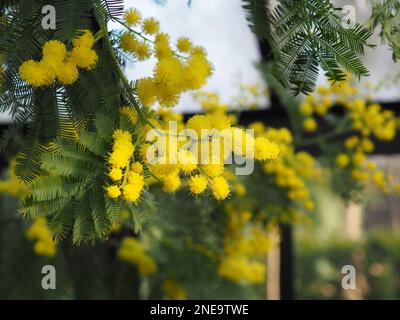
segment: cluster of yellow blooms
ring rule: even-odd
[[[185,300],[187,299],[187,295],[186,291],[182,285],[178,282],[175,280],[170,279],[166,279],[163,283],[163,289],[167,297],[172,300]]]
[[[341,168],[350,168],[352,177],[355,181],[366,182],[371,181],[376,186],[386,193],[397,190],[400,185],[398,184],[394,185],[395,179],[393,176],[387,174],[383,171],[379,169],[375,163],[367,159],[367,154],[373,151],[374,145],[372,141],[366,137],[360,139],[358,136],[354,135],[345,140],[344,144],[346,151],[337,155],[336,160],[336,165]]]
[[[339,106],[343,107],[351,121],[351,128],[358,132],[364,137],[372,136],[381,141],[389,141],[394,138],[398,124],[393,112],[389,110],[383,110],[379,104],[375,103],[370,104],[367,99],[360,98],[358,89],[354,87],[350,81],[337,84],[330,87],[319,87],[315,96],[312,95],[305,98],[300,105],[300,111],[306,118],[303,124],[306,131],[312,132],[317,129],[317,124],[312,115],[324,116],[332,106]]]
[[[133,203],[137,202],[145,185],[149,185],[157,181],[162,183],[164,192],[175,193],[180,187],[187,187],[192,195],[196,196],[205,193],[208,189],[216,200],[224,200],[230,195],[231,189],[226,175],[225,160],[233,154],[259,161],[276,160],[279,156],[280,150],[277,144],[271,142],[264,137],[255,138],[244,130],[231,125],[233,119],[223,113],[210,113],[194,116],[184,123],[182,115],[176,114],[170,109],[159,109],[160,121],[150,120],[157,133],[156,140],[141,144],[135,157],[135,147],[130,133],[122,130],[116,130],[113,135],[114,141],[112,150],[107,159],[109,167],[108,174],[113,183],[106,187],[108,196],[113,199],[117,199],[122,196],[127,201]],[[123,107],[120,112],[128,117],[134,126],[139,121],[136,112],[131,107]],[[176,130],[189,129],[197,135],[189,135],[183,139],[179,139],[179,134],[170,130],[170,122],[176,123]],[[141,142],[151,128],[148,124],[138,134],[143,136],[134,138]],[[246,192],[237,183],[235,187],[239,193]],[[143,171],[150,173],[151,177],[144,178]],[[205,129],[208,135],[201,136]],[[152,156],[151,150],[155,151]]]
[[[86,30],[81,35],[73,39],[73,49],[69,52],[63,42],[56,40],[52,40],[48,41],[44,44],[42,52],[43,56],[41,61],[29,60],[25,61],[19,68],[19,72],[21,79],[27,82],[34,87],[50,86],[56,79],[63,85],[71,85],[77,81],[79,74],[78,68],[85,70],[91,70],[97,65],[98,57],[96,51],[92,49],[94,42],[94,37],[90,31]]]
[[[207,113],[221,113],[225,114],[229,110],[230,106],[227,104],[222,103],[219,95],[214,92],[200,91],[193,94],[193,99],[199,103],[200,103],[202,109]]]
[[[120,37],[120,47],[125,51],[132,54],[139,60],[145,60],[150,58],[153,54],[158,59],[153,71],[153,76],[140,79],[136,82],[136,91],[141,102],[146,106],[150,106],[157,102],[163,107],[173,107],[179,102],[180,94],[190,90],[197,90],[204,86],[207,80],[213,74],[213,68],[211,64],[207,59],[205,49],[201,47],[193,45],[189,39],[184,37],[177,40],[176,46],[178,53],[171,48],[169,36],[165,33],[159,32],[159,22],[153,18],[146,19],[142,21],[141,13],[135,9],[130,9],[126,11],[124,18],[124,23],[128,30]],[[141,24],[142,32],[135,31],[131,28]],[[154,40],[150,40],[142,34],[154,36]]]
[[[279,144],[282,151],[282,156],[280,161],[265,163],[263,168],[265,173],[275,176],[275,182],[278,187],[287,189],[287,199],[294,201],[302,208],[308,211],[314,211],[314,202],[312,201],[311,194],[306,182],[313,178],[317,178],[321,176],[321,171],[316,165],[316,161],[311,155],[304,151],[296,152],[292,144],[293,138],[289,130],[285,128],[276,129],[274,128],[266,128],[260,123],[254,123],[251,127],[256,128],[256,133]]]
[[[348,138],[344,142],[344,150],[336,156],[336,165],[341,168],[351,168],[352,179],[365,182],[370,180],[385,192],[390,192],[390,186],[394,180],[394,178],[385,174],[383,171],[378,169],[375,163],[368,160],[366,155],[374,151],[374,142],[370,139],[375,139],[381,141],[390,141],[394,139],[398,128],[398,122],[393,111],[387,110],[383,110],[379,104],[375,103],[368,103],[369,97],[365,99],[360,98],[359,90],[349,81],[329,87],[322,87],[318,88],[316,96],[309,96],[301,103],[300,108],[301,113],[307,117],[304,122],[304,128],[310,132],[315,131],[317,127],[316,120],[311,117],[315,114],[321,116],[325,115],[331,107],[335,105],[343,107],[349,120],[349,127],[345,130],[351,130],[359,133]]]
[[[110,167],[108,175],[113,182],[113,184],[107,187],[107,193],[110,198],[115,199],[119,198],[122,195],[127,202],[134,203],[138,201],[145,184],[145,180],[143,174],[143,165],[138,161],[134,161],[134,156],[135,148],[132,141],[132,136],[130,132],[118,129],[114,132],[113,137],[114,140],[112,152],[108,155],[108,163]],[[128,107],[123,107],[121,110],[122,113],[134,114],[135,112]]]
[[[21,181],[15,176],[14,172],[14,168],[15,162],[11,161],[9,169],[9,179],[5,180],[0,180],[0,193],[4,193],[8,194],[13,197],[21,199],[25,197],[29,189],[28,185]]]
[[[48,227],[47,219],[43,217],[35,219],[31,226],[27,229],[26,234],[27,239],[32,241],[36,241],[34,245],[34,252],[38,255],[43,256],[52,257],[56,254],[56,250],[57,246],[51,237],[51,233]]]
[[[157,266],[153,258],[146,253],[145,249],[140,241],[133,237],[125,237],[121,242],[119,249],[117,253],[118,257],[122,260],[137,266],[140,275],[145,276],[153,274],[157,271]]]
[[[300,107],[300,112],[306,117],[303,123],[304,129],[309,132],[314,132],[317,128],[317,123],[313,116],[323,116],[335,105],[340,105],[344,106],[348,100],[355,96],[359,91],[358,89],[353,86],[350,80],[349,81],[337,83],[330,87],[326,87],[322,86],[317,88],[317,95],[309,95],[301,102]],[[352,79],[350,75],[348,79]]]
[[[279,156],[280,151],[278,145],[265,138],[255,138],[244,130],[232,125],[230,117],[222,113],[208,113],[204,115],[196,115],[190,118],[186,124],[182,123],[178,125],[197,133],[197,138],[190,137],[189,141],[185,140],[173,143],[171,135],[166,130],[167,144],[166,150],[158,154],[157,161],[150,163],[150,171],[162,181],[166,192],[174,192],[185,184],[193,195],[203,194],[209,187],[214,199],[223,200],[228,197],[231,191],[228,181],[224,175],[225,169],[225,160],[233,154],[259,161],[276,160]],[[163,124],[167,124],[172,119],[181,119],[173,113],[163,110],[161,115]],[[180,147],[184,144],[190,147],[177,150],[176,146]],[[185,177],[186,183],[182,183],[181,177]],[[201,134],[207,129],[207,136]],[[229,135],[223,135],[224,129]],[[255,147],[246,149],[246,145]],[[160,124],[160,128],[165,128],[165,125]],[[175,162],[169,160],[175,158]]]
[[[234,98],[235,104],[234,110],[254,110],[258,108],[262,105],[266,105],[266,98],[270,95],[268,89],[264,83],[255,82],[255,83],[246,84],[242,83],[239,84],[239,95]]]
[[[251,220],[253,216],[251,212],[239,210],[230,204],[227,204],[226,209],[228,217],[224,238],[224,254],[220,260],[219,269],[219,275],[224,278],[237,282],[245,282],[251,284],[264,283],[266,274],[265,259],[268,251],[277,245],[279,240],[274,231],[276,227],[272,224],[265,227],[261,220],[254,223]]]

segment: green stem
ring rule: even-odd
[[[160,183],[162,182],[162,180],[151,172],[151,170],[148,170],[148,173]]]
[[[125,23],[119,19],[117,18],[113,18],[112,20],[118,23],[124,27],[131,32],[140,37],[144,40],[153,44],[154,45],[155,45],[155,41],[152,40],[143,35],[142,33],[135,30],[130,27]],[[179,54],[175,51],[173,51],[173,54],[179,58],[187,60],[188,58]]]
[[[116,56],[109,37],[107,32],[104,28],[104,25],[102,29],[104,33],[104,39],[116,67],[117,71],[118,74],[122,82],[126,89],[130,99],[132,102],[138,114],[143,121],[149,125],[154,129],[158,130],[148,119],[139,105],[131,91],[133,89],[132,88],[128,80],[125,76],[119,64],[119,62]]]
[[[354,130],[349,128],[350,129],[342,130],[333,130],[325,134],[322,134],[313,138],[298,140],[293,143],[298,147],[302,147],[311,145],[318,144],[326,140],[332,139],[340,136],[346,133],[352,132]]]

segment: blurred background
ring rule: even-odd
[[[400,299],[400,202],[399,197],[382,193],[371,184],[366,184],[366,189],[357,203],[346,203],[330,189],[329,185],[323,181],[314,186],[317,208],[311,222],[294,226],[292,235],[291,268],[290,278],[293,284],[292,298],[299,299]],[[122,264],[116,260],[101,260],[113,247],[113,243],[99,245],[95,247],[83,246],[73,253],[69,244],[62,244],[65,250],[64,254],[53,257],[37,256],[32,249],[32,243],[25,238],[26,223],[17,218],[18,204],[18,186],[11,190],[10,185],[0,184],[0,233],[0,298],[6,299],[23,298],[63,298],[70,299],[78,297],[138,298],[137,293],[115,283],[111,278],[118,273],[120,283],[137,282],[132,266]],[[189,35],[194,42],[205,47],[215,68],[215,73],[205,89],[219,94],[222,101],[235,104],[241,84],[263,83],[263,78],[254,66],[262,57],[259,43],[248,27],[241,0],[192,0],[189,5],[187,0],[125,0],[125,7],[137,7],[145,16],[153,16],[160,20],[163,29],[168,31],[173,41],[182,36]],[[377,88],[370,92],[374,101],[382,103],[400,103],[400,63],[394,64],[388,46],[380,43],[380,38],[376,36],[372,39],[379,47],[366,53],[365,62],[372,75],[367,79]],[[281,267],[281,247],[271,251],[268,256],[268,277],[265,285],[257,287],[242,298],[278,299],[282,296]],[[371,157],[383,171],[396,177],[400,177],[400,146],[383,155],[375,154]],[[53,293],[36,288],[42,276],[39,269],[45,264],[57,265],[58,288],[63,288]],[[341,272],[343,265],[355,265],[357,272],[357,288],[353,290],[343,290],[341,284],[343,276]],[[338,7],[349,4],[356,8],[356,20],[363,23],[371,13],[367,1],[334,1]],[[139,64],[128,64],[126,72],[132,81],[151,73],[153,61]],[[200,112],[200,105],[193,103],[192,95],[188,94],[182,98],[177,111],[184,113]],[[9,169],[6,156],[1,158],[1,168],[4,179]],[[260,109],[269,108],[271,104],[267,96],[258,101]],[[9,115],[2,114],[0,118],[3,130],[9,122]],[[216,296],[211,291],[195,296],[202,298]],[[78,293],[74,284],[86,281],[87,285],[79,287]],[[68,265],[64,263],[65,258],[75,262]],[[320,84],[325,85],[325,80],[321,75]],[[269,119],[269,125],[274,126],[273,119]],[[107,292],[112,291],[114,295],[110,297]]]

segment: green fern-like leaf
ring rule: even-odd
[[[249,23],[249,25],[252,30],[260,40],[266,39],[269,33],[269,24],[267,12],[268,0],[243,0],[243,7],[247,14],[246,18]]]
[[[365,47],[370,46],[367,42],[371,35],[370,31],[361,25],[356,23],[351,27],[345,26],[343,19],[336,14],[332,5],[328,0],[280,0],[270,17],[270,24],[272,28],[271,41],[275,64],[272,71],[275,76],[286,88],[290,88],[295,95],[301,93],[310,94],[315,88],[318,72],[318,67],[321,66],[330,81],[341,81],[345,79],[347,71],[358,77],[365,76],[369,74],[358,55],[364,54]]]
[[[372,14],[367,24],[373,29],[380,26],[380,35],[383,42],[389,43],[393,53],[393,60],[396,62],[400,57],[400,2],[397,0],[370,0],[372,7]]]

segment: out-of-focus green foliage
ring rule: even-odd
[[[400,276],[398,272],[400,265],[400,235],[393,232],[381,231],[370,232],[363,240],[358,241],[344,240],[339,238],[322,242],[318,242],[311,238],[303,239],[296,244],[295,275],[296,299],[337,299],[352,298],[350,290],[343,290],[341,286],[343,276],[341,272],[343,265],[353,265],[356,269],[357,277],[356,284],[358,292],[356,298],[371,299],[393,299],[398,300],[400,296]]]
[[[370,0],[372,7],[372,14],[369,23],[372,28],[380,27],[380,35],[383,42],[388,42],[393,52],[393,60],[397,61],[400,57],[400,2],[397,0]]]

